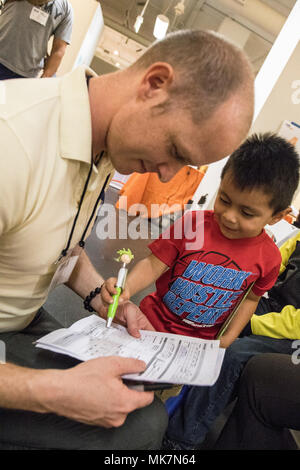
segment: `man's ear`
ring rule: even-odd
[[[159,97],[162,95],[167,95],[170,87],[174,79],[174,72],[173,68],[170,64],[163,62],[156,62],[147,68],[143,74],[142,79],[139,86],[138,95],[143,100]]]
[[[284,210],[278,212],[271,217],[271,221],[268,222],[269,225],[273,225],[281,220],[290,213],[292,212],[292,209],[289,207]]]

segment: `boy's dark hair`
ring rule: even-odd
[[[247,189],[259,188],[271,196],[270,205],[274,214],[287,208],[291,203],[295,192],[299,183],[299,156],[292,144],[275,134],[269,133],[263,134],[255,134],[251,136],[234,152],[230,156],[222,170],[221,180],[229,170],[231,170],[235,185],[242,190]]]

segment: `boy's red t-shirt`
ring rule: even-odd
[[[225,321],[251,284],[255,282],[252,289],[255,295],[261,296],[273,286],[278,276],[281,260],[281,256],[278,248],[264,230],[258,237],[231,240],[225,237],[221,232],[213,211],[194,211],[187,213],[170,228],[149,246],[153,254],[170,268],[156,281],[156,292],[145,297],[140,304],[140,308],[157,331],[166,332],[209,339],[215,339],[218,332]],[[197,234],[192,238],[192,233]]]

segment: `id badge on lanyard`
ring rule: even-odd
[[[40,24],[45,27],[46,24],[50,14],[36,7],[33,7],[30,14],[30,19]]]
[[[85,185],[80,201],[78,209],[69,237],[66,247],[62,251],[59,257],[56,262],[54,263],[58,265],[55,273],[53,277],[49,288],[48,293],[56,287],[61,284],[68,282],[68,281],[81,253],[85,246],[84,238],[89,227],[94,217],[97,207],[102,198],[104,201],[104,192],[110,177],[110,173],[106,178],[105,182],[95,203],[94,208],[79,242],[73,249],[69,248],[80,211],[83,199],[85,195],[91,174],[92,170],[93,164],[91,164],[90,169]]]
[[[81,253],[82,249],[77,245],[64,256],[60,261],[53,277],[51,283],[49,287],[48,294],[55,288],[59,285],[64,284],[68,282],[73,271],[75,267]]]

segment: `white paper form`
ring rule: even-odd
[[[111,328],[106,328],[106,322],[95,314],[75,322],[70,328],[57,330],[41,338],[36,342],[36,346],[42,348],[69,355],[83,361],[98,357],[117,355],[123,357],[130,357],[142,360],[147,364],[146,370],[140,374],[130,374],[123,377],[141,381],[164,382],[179,384],[202,385],[213,385],[219,374],[225,350],[219,347],[219,341],[204,340],[190,337],[142,330],[140,339],[130,336],[125,328],[114,323]]]

